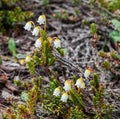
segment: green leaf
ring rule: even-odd
[[[113,39],[114,42],[120,42],[120,32],[115,31],[111,31],[113,32],[110,32],[109,36]]]
[[[17,54],[16,57],[19,59],[25,59],[25,55],[21,54]]]
[[[112,21],[111,19],[112,24],[114,25],[115,29],[120,31],[120,23],[117,19],[113,19]]]
[[[53,78],[52,80],[51,78],[50,85],[51,89],[54,90],[57,86],[58,88],[58,80]]]
[[[68,52],[68,49],[67,48],[63,48],[65,49],[62,49],[64,53],[65,56]]]
[[[57,48],[57,50],[63,57],[64,55],[64,50],[60,48]]]
[[[120,54],[119,54],[115,56],[118,57],[116,58],[120,59]]]
[[[27,66],[31,74],[35,74],[35,65],[33,61],[29,61],[31,62],[27,62]]]
[[[93,23],[90,25],[91,31],[91,33],[94,34],[97,32],[97,28],[95,23]]]
[[[52,65],[52,63],[53,65],[56,60],[56,58],[54,57],[49,57],[48,60],[48,66]]]
[[[97,73],[94,73],[93,76],[94,86],[95,88],[99,88],[99,78]]]
[[[28,99],[28,93],[27,92],[23,92],[22,91],[21,98],[23,101],[27,101]]]
[[[84,108],[84,103],[82,97],[82,95],[77,93],[72,89],[69,91],[70,96],[71,97],[69,97],[72,102],[76,105],[82,108]]]
[[[41,61],[42,62],[40,57],[39,57],[35,55],[33,57],[35,63],[39,65],[41,65]]]
[[[16,56],[16,45],[14,39],[11,38],[8,42],[8,47],[13,56],[17,57]]]

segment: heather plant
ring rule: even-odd
[[[8,118],[12,119],[17,118],[23,119],[27,118],[30,119],[30,118],[34,119],[36,114],[40,107],[44,109],[47,114],[47,115],[52,114],[69,119],[74,119],[78,118],[84,119],[88,118],[101,119],[109,119],[110,113],[112,114],[112,111],[113,107],[109,105],[111,104],[105,102],[104,91],[104,85],[99,82],[99,78],[98,75],[93,73],[91,68],[87,67],[80,77],[74,76],[71,78],[64,81],[64,84],[59,81],[59,74],[50,69],[50,66],[53,66],[55,62],[56,62],[58,57],[55,56],[59,55],[62,58],[65,54],[64,55],[64,50],[62,48],[61,40],[57,37],[51,37],[47,35],[47,31],[46,27],[47,25],[46,16],[44,15],[40,15],[37,21],[39,25],[37,25],[32,21],[27,22],[24,28],[25,30],[30,31],[31,31],[33,35],[37,37],[37,40],[35,41],[34,48],[30,54],[26,56],[26,58],[20,61],[22,65],[23,64],[27,64],[26,65],[31,74],[33,78],[33,79],[29,86],[28,86],[28,90],[27,92],[23,91],[21,95],[21,98],[24,102],[24,104],[15,105],[15,108],[11,107],[4,115],[4,119],[8,119]],[[49,80],[49,84],[45,87],[43,84],[43,77],[38,74],[36,70],[36,66],[40,66],[44,71]],[[87,108],[86,103],[87,101],[85,97],[85,93],[86,89],[91,95],[88,96],[90,96],[92,103],[91,107],[92,111],[92,115],[87,113]],[[96,34],[96,27],[94,24],[91,27],[93,35],[94,34]],[[91,74],[92,79],[89,83],[89,84],[86,84],[86,79],[87,81],[90,77]],[[17,85],[18,83],[22,86],[27,87],[25,84],[19,83],[16,82]],[[89,85],[89,87],[85,86]],[[44,119],[44,114],[43,117]]]
[[[113,105],[108,104],[110,103],[105,102],[104,88],[103,84],[100,83],[98,79],[99,79],[98,74],[95,73],[93,76],[93,78],[90,82],[92,91],[93,93],[92,98],[94,106],[94,110],[95,114],[94,119],[110,119],[112,115],[113,107]]]
[[[12,103],[12,107],[8,108],[7,109],[5,113],[3,115],[3,119],[32,119],[30,118],[35,119],[36,108],[36,104],[37,100],[41,97],[39,97],[40,91],[39,86],[35,85],[34,85],[28,93],[23,92],[22,95],[22,97],[21,97],[25,102],[21,104],[15,103],[17,102]]]
[[[116,11],[116,10],[120,9],[120,0],[109,0],[111,1],[107,0],[109,1],[105,0],[91,0],[89,1],[93,4],[98,3],[102,6],[106,8],[112,12]]]
[[[111,42],[113,45],[115,50],[108,52],[103,51],[99,51],[98,55],[104,58],[104,59],[107,60],[102,63],[102,67],[106,69],[107,70],[109,70],[113,74],[117,76],[119,76],[120,66],[119,62],[120,58],[120,48],[119,44],[120,40],[120,22],[116,19],[112,19],[111,22],[114,28],[114,30],[109,33],[109,37],[111,38]],[[113,64],[115,63],[116,65]]]
[[[47,72],[48,67],[52,65],[53,65],[56,60],[55,55],[55,51],[57,51],[60,55],[64,55],[64,52],[62,48],[61,47],[61,42],[59,38],[55,37],[52,38],[52,37],[47,36],[46,29],[46,17],[43,15],[41,15],[38,19],[37,23],[38,22],[40,25],[41,26],[37,25],[36,25],[31,21],[27,22],[27,23],[24,28],[29,31],[31,31],[33,28],[32,35],[33,35],[37,37],[38,37],[38,38],[35,43],[35,45],[34,43],[35,49],[33,50],[33,54],[28,55],[25,60],[28,68],[31,74],[35,74],[35,69],[34,69],[36,65],[38,65],[43,66],[46,70]],[[43,29],[42,27],[43,24]],[[48,71],[47,73],[49,73]]]
[[[21,22],[22,22],[27,19],[32,17],[33,15],[33,13],[28,11],[23,11],[21,7],[17,6],[17,2],[20,2],[17,0],[1,0],[0,3],[0,29],[1,27],[0,32],[4,32],[3,33],[10,28],[17,26],[14,24]]]

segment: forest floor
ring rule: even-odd
[[[111,72],[104,69],[101,65],[104,60],[104,58],[98,56],[98,51],[103,50],[107,52],[116,51],[115,47],[110,38],[109,37],[109,33],[114,29],[110,22],[115,16],[115,14],[112,14],[103,7],[99,6],[90,5],[86,0],[79,5],[71,3],[69,0],[50,0],[49,6],[46,9],[39,1],[35,0],[29,0],[24,6],[20,5],[26,10],[30,10],[34,12],[34,18],[31,19],[36,23],[37,19],[41,14],[45,14],[47,19],[47,30],[48,36],[55,37],[59,37],[62,42],[62,47],[66,49],[67,51],[63,61],[58,61],[62,63],[63,66],[66,70],[66,74],[62,75],[61,70],[59,63],[55,64],[53,69],[61,73],[60,75],[63,83],[65,79],[70,79],[74,75],[80,76],[84,71],[86,67],[90,67],[98,72],[100,82],[104,84],[106,99],[110,104],[115,106],[114,113],[112,119],[118,119],[120,116],[120,72]],[[2,63],[0,66],[0,109],[3,113],[11,104],[11,100],[5,98],[14,95],[17,101],[21,101],[20,96],[23,89],[21,89],[14,84],[14,79],[18,78],[23,81],[30,81],[32,77],[26,67],[26,66],[20,64],[20,62],[15,60],[8,49],[8,37],[11,37],[15,39],[17,50],[17,54],[21,54],[25,55],[30,54],[31,50],[34,48],[34,44],[37,38],[33,37],[31,33],[26,31],[20,26],[19,30],[8,33],[9,36],[0,35],[0,54],[2,58]],[[90,26],[91,23],[95,23],[97,26],[97,35],[101,35],[99,40],[95,39],[91,33]],[[49,82],[46,76],[42,72],[37,69],[37,73],[41,73],[43,75],[45,82]],[[115,65],[113,61],[112,63],[113,67]],[[90,81],[87,79],[86,83]],[[55,118],[54,116],[50,118]]]

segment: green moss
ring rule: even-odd
[[[27,19],[32,17],[33,15],[33,13],[29,11],[24,11],[18,6],[17,5],[18,0],[2,0],[0,3],[0,29],[1,27],[0,32],[5,33],[7,30],[8,32],[8,29],[15,27],[15,24],[21,22],[22,22]]]

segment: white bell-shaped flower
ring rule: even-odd
[[[65,91],[69,91],[71,88],[71,81],[70,80],[66,80],[64,84],[63,90],[64,89]]]
[[[75,85],[78,87],[76,88],[85,88],[85,83],[83,81],[82,77],[78,79],[77,80]]]
[[[45,15],[40,15],[37,21],[40,25],[44,24],[45,22],[45,18],[46,20]]]
[[[66,92],[64,93],[63,94],[61,98],[62,103],[63,102],[67,102],[68,98],[68,94]]]
[[[54,47],[56,48],[60,48],[61,46],[61,41],[57,38],[56,38],[53,43],[54,43]]]
[[[60,96],[60,87],[59,87],[55,88],[55,89],[53,93],[54,96]]]
[[[42,44],[42,38],[40,38],[36,40],[35,44],[34,44],[36,48],[41,48]]]
[[[29,23],[28,21],[24,27],[25,30],[30,31],[31,31],[32,26],[32,22],[30,20]]]
[[[87,68],[84,73],[85,78],[88,78],[89,77],[91,70],[90,72],[90,68]]]
[[[33,29],[32,34],[32,35],[37,36],[38,36],[40,32],[40,28],[37,26]]]

